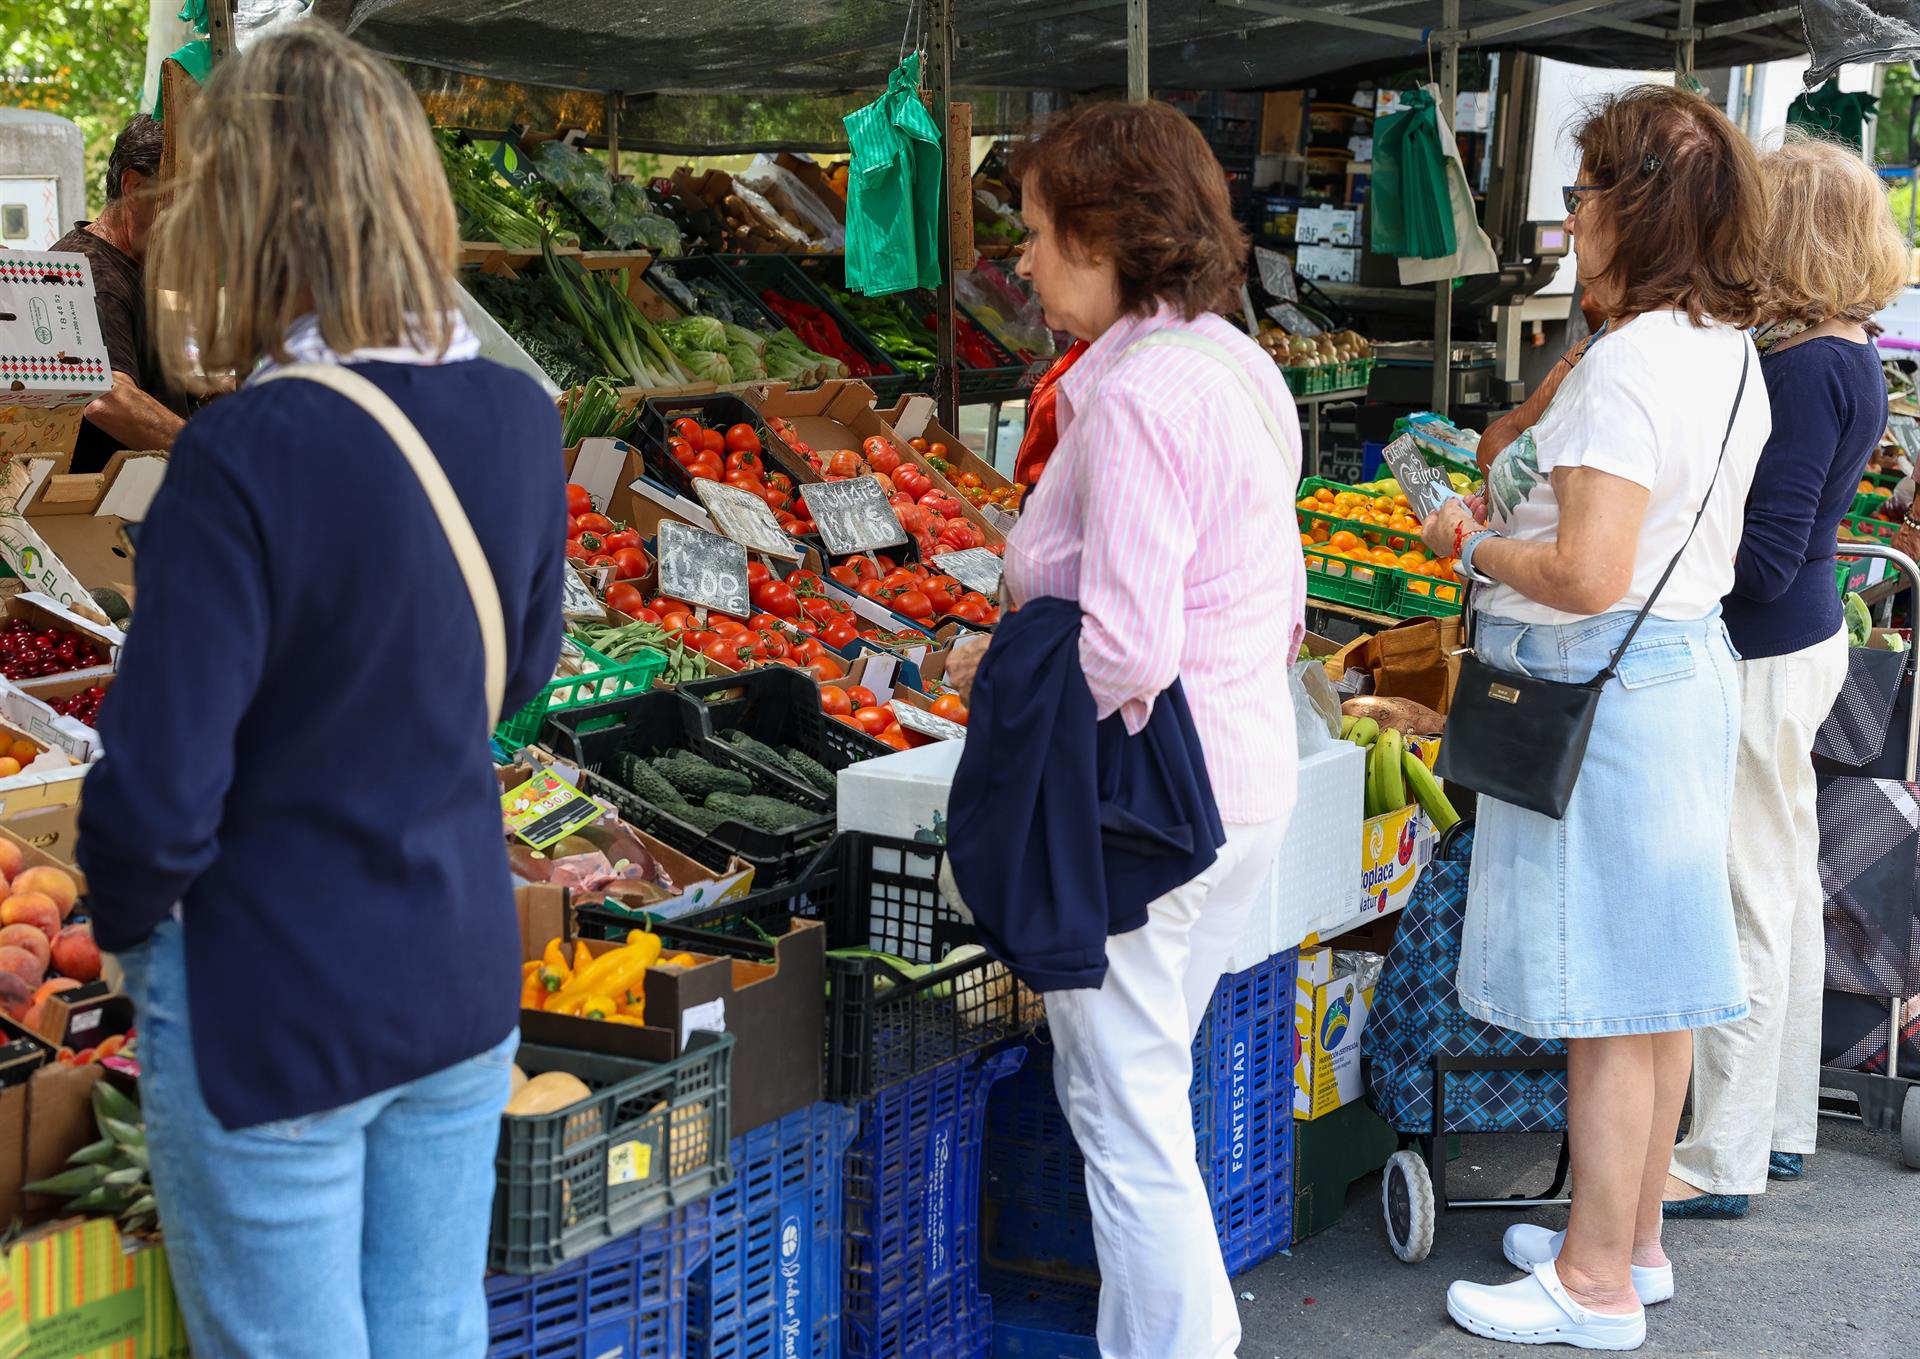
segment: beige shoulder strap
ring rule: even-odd
[[[399,450],[426,493],[468,587],[481,634],[489,731],[499,723],[506,684],[506,636],[503,612],[495,579],[471,524],[443,470],[416,427],[381,389],[346,366],[330,364],[300,364],[273,370],[256,380],[304,379],[329,388],[360,406],[377,422]]]

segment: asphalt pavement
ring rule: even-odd
[[[1916,1359],[1920,1354],[1920,1173],[1901,1166],[1896,1138],[1823,1117],[1820,1148],[1802,1181],[1772,1184],[1744,1219],[1732,1222],[1669,1222],[1665,1240],[1677,1270],[1677,1297],[1651,1311],[1644,1355],[1691,1359]],[[1380,1176],[1355,1182],[1340,1223],[1235,1280],[1244,1327],[1240,1359],[1450,1359],[1460,1356],[1500,1359],[1522,1351],[1471,1336],[1455,1327],[1445,1312],[1445,1291],[1455,1278],[1501,1283],[1517,1276],[1501,1257],[1501,1233],[1517,1216],[1500,1210],[1455,1211],[1439,1218],[1432,1255],[1421,1265],[1402,1264],[1388,1246],[1380,1205]],[[1503,1197],[1518,1192],[1539,1193],[1550,1180],[1557,1136],[1468,1136],[1448,1175],[1454,1197]],[[1564,1228],[1564,1208],[1532,1210],[1531,1220]]]

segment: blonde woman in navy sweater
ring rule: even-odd
[[[499,1124],[517,1037],[518,937],[488,739],[488,705],[520,706],[548,679],[559,648],[564,509],[557,414],[533,382],[481,359],[455,308],[456,218],[420,104],[386,64],[317,23],[265,36],[218,70],[191,107],[182,141],[191,156],[155,229],[148,284],[161,296],[161,358],[177,378],[193,378],[188,335],[204,369],[253,375],[183,429],[141,541],[139,606],[102,728],[107,753],[85,785],[82,853],[99,942],[122,956],[140,1016],[143,1099],[156,1193],[177,1289],[198,1359],[477,1359],[487,1349],[483,1284]],[[322,380],[345,371],[371,383],[427,444],[419,477],[373,416]],[[483,559],[469,577],[428,495],[437,465]],[[263,367],[319,363],[319,377],[266,382]],[[495,582],[498,612],[475,605],[472,579]],[[485,648],[481,618],[501,620]]]
[[[1855,149],[1794,135],[1761,164],[1769,201],[1768,272],[1763,280],[1762,372],[1773,411],[1773,427],[1748,498],[1733,590],[1723,602],[1724,619],[1741,659],[1742,715],[1728,864],[1751,1008],[1745,1018],[1694,1033],[1694,1115],[1688,1135],[1675,1149],[1663,1206],[1667,1217],[1740,1217],[1770,1179],[1797,1179],[1816,1136],[1824,950],[1812,744],[1844,681],[1847,662],[1841,603],[1835,584],[1836,532],[1887,424],[1887,404],[1879,357],[1862,324],[1904,288],[1907,254],[1880,182]]]

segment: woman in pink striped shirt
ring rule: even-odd
[[[1232,216],[1223,172],[1196,128],[1165,104],[1103,104],[1078,110],[1031,143],[1018,163],[1029,235],[1019,272],[1031,281],[1051,324],[1092,345],[1058,384],[1059,443],[1006,548],[1005,581],[1017,604],[1043,596],[1078,600],[1083,616],[1079,655],[1100,719],[1119,713],[1137,733],[1163,690],[1182,679],[1228,839],[1211,869],[1153,904],[1145,927],[1109,939],[1103,986],[1048,994],[1058,1093],[1084,1155],[1103,1281],[1097,1335],[1103,1357],[1228,1359],[1238,1348],[1239,1322],[1197,1161],[1189,1110],[1190,1048],[1230,952],[1266,879],[1294,801],[1296,749],[1286,672],[1302,638],[1305,577],[1292,503],[1301,465],[1299,426],[1288,389],[1270,357],[1211,310],[1228,303],[1243,281],[1247,242]]]

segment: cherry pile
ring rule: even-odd
[[[0,631],[0,674],[11,680],[38,678],[101,665],[107,661],[106,653],[93,642],[78,634],[54,628],[39,629],[23,620],[14,620]]]
[[[100,708],[107,691],[104,687],[96,685],[70,697],[49,700],[49,705],[58,713],[75,719],[89,727],[97,727],[97,719]]]

